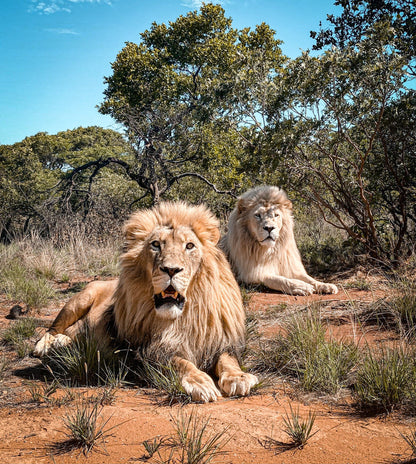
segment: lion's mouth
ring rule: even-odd
[[[158,294],[155,294],[154,297],[155,307],[158,308],[167,303],[174,304],[180,309],[182,309],[184,305],[185,301],[185,297],[181,295],[178,291],[177,292],[171,284],[165,290]]]

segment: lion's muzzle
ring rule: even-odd
[[[166,289],[157,294],[154,295],[154,300],[156,312],[161,316],[165,318],[172,319],[178,317],[181,313],[183,309],[185,302],[185,297],[178,292],[171,284]]]

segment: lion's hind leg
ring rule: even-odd
[[[221,391],[227,396],[246,396],[249,394],[252,387],[259,383],[258,378],[252,374],[243,372],[240,367],[236,358],[224,352],[219,358],[216,368],[216,373],[218,377]]]

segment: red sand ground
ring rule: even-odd
[[[228,453],[217,457],[212,462],[235,463],[266,463],[322,463],[392,463],[410,459],[410,449],[399,433],[409,431],[410,421],[398,415],[367,417],[359,417],[347,398],[331,402],[326,398],[322,400],[296,396],[290,386],[282,384],[268,388],[249,398],[233,399],[222,398],[217,403],[180,406],[161,406],[155,393],[132,388],[118,390],[113,404],[104,406],[101,418],[110,420],[105,428],[114,426],[102,447],[95,448],[86,458],[80,451],[60,452],[58,445],[65,440],[65,429],[62,418],[72,407],[30,404],[30,396],[24,379],[10,372],[0,382],[0,464],[81,463],[127,463],[142,462],[145,451],[142,442],[161,435],[171,435],[174,431],[174,421],[180,410],[187,412],[195,410],[201,419],[211,417],[209,431],[218,432],[227,427],[230,439],[224,449]],[[271,307],[284,303],[288,305],[305,305],[311,302],[325,300],[328,305],[336,307],[336,317],[343,318],[343,324],[330,327],[340,335],[371,343],[390,336],[378,330],[359,329],[348,321],[349,307],[355,300],[370,302],[382,296],[382,292],[343,290],[338,295],[303,297],[294,297],[272,293],[253,293],[250,302],[250,310],[266,313]],[[314,430],[318,431],[302,450],[283,450],[265,446],[268,436],[282,442],[289,442],[288,438],[283,431],[283,418],[290,405],[295,408],[299,407],[305,418],[311,409],[317,414]],[[5,318],[11,305],[3,300],[0,304],[0,329],[11,323]],[[259,326],[266,336],[276,331],[272,321]],[[29,361],[15,361],[13,368],[17,369]],[[154,457],[147,462],[156,463],[158,458]]]

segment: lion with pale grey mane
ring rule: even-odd
[[[217,246],[220,235],[218,221],[205,206],[190,206],[181,202],[172,203],[167,202],[153,208],[139,211],[131,216],[124,228],[125,250],[121,258],[121,273],[118,281],[93,281],[81,292],[70,299],[58,315],[49,330],[36,345],[34,353],[39,356],[45,355],[53,347],[68,344],[79,334],[85,320],[99,341],[110,344],[112,336],[119,342],[126,341],[149,360],[169,359],[177,370],[183,387],[193,400],[205,402],[214,401],[220,396],[247,395],[258,381],[256,376],[242,371],[237,360],[244,347],[245,315],[239,288],[224,254]]]
[[[338,292],[336,285],[318,281],[308,275],[303,265],[295,240],[293,229],[292,204],[283,190],[274,186],[260,186],[246,192],[239,198],[236,206],[230,215],[227,232],[221,241],[221,245],[228,257],[234,272],[238,280],[247,284],[262,284],[274,290],[293,295],[309,295],[313,293],[323,293],[334,294]]]

